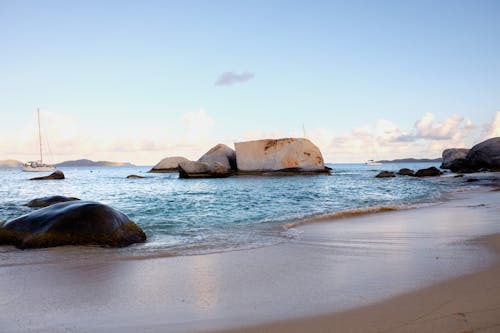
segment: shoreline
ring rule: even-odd
[[[300,227],[301,233],[297,239],[263,248],[198,255],[146,259],[106,260],[94,262],[88,253],[77,260],[54,261],[20,266],[0,266],[0,326],[11,332],[142,332],[217,332],[225,330],[229,332],[320,332],[335,329],[348,332],[375,332],[377,327],[392,330],[424,314],[436,303],[434,288],[442,289],[460,279],[459,289],[483,288],[487,283],[472,283],[468,279],[500,279],[499,249],[500,245],[498,219],[500,191],[482,189],[477,192],[458,193],[457,198],[439,205],[409,210],[401,210],[340,219],[328,223],[311,223]],[[484,238],[473,242],[474,232],[480,236],[495,234],[495,253],[483,248]],[[470,219],[478,219],[480,229],[469,231]],[[60,254],[70,250],[76,255],[77,249],[61,249]],[[490,305],[481,298],[478,302],[480,306]],[[455,297],[453,289],[444,288],[453,292],[442,297]],[[443,219],[453,221],[453,226],[443,223]],[[475,309],[455,310],[465,314]],[[421,297],[420,293],[428,294],[430,298]],[[44,255],[53,259],[54,253]],[[375,234],[366,234],[367,228]],[[450,231],[456,235],[448,238]],[[437,331],[448,332],[440,327]]]
[[[494,264],[480,271],[460,276],[413,291],[374,303],[348,310],[312,316],[275,321],[258,325],[209,332],[237,333],[270,332],[329,332],[333,331],[348,332],[457,332],[465,333],[480,332],[500,332],[500,232],[471,240],[482,244],[495,252],[497,258]]]

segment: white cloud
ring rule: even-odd
[[[484,139],[486,139],[500,136],[500,111],[497,111],[494,116],[492,121],[489,125]]]

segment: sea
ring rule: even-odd
[[[285,242],[298,236],[300,232],[298,225],[337,217],[374,213],[385,210],[402,209],[434,204],[447,200],[452,192],[464,184],[452,177],[418,178],[403,176],[379,179],[374,176],[382,170],[396,171],[402,168],[419,169],[438,165],[434,163],[394,164],[375,166],[360,164],[328,164],[332,169],[331,175],[297,176],[237,176],[220,179],[179,179],[178,173],[147,173],[151,166],[117,167],[82,167],[60,168],[67,178],[63,180],[37,181],[28,180],[38,174],[23,172],[17,169],[0,169],[0,221],[5,221],[31,212],[33,209],[23,205],[35,198],[54,195],[70,196],[106,204],[126,214],[144,230],[148,238],[146,244],[139,244],[119,250],[130,255],[165,255],[170,256],[199,254],[261,247]],[[146,177],[139,179],[127,179],[132,174]]]

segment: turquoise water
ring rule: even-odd
[[[414,164],[397,164],[377,166],[367,166],[359,164],[332,164],[332,175],[277,177],[240,176],[222,179],[178,179],[177,174],[148,174],[149,167],[127,167],[61,168],[67,179],[63,180],[36,182],[27,179],[36,175],[13,169],[0,169],[0,220],[6,220],[29,212],[33,209],[21,205],[32,199],[50,195],[75,196],[82,199],[102,202],[120,210],[141,226],[148,236],[148,243],[132,247],[136,250],[150,252],[165,251],[173,255],[203,253],[261,246],[281,242],[294,235],[295,230],[286,228],[288,224],[309,218],[348,210],[384,206],[402,206],[440,201],[447,192],[454,188],[442,179],[399,177],[388,179],[377,179],[373,177],[381,170],[396,170],[403,167],[418,169],[436,164]],[[148,177],[143,179],[126,179],[128,174],[138,174]]]

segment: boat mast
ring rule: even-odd
[[[41,134],[40,117],[40,112],[38,107],[37,109],[38,126],[39,142],[40,160],[41,163],[43,163],[42,150],[42,141]]]

